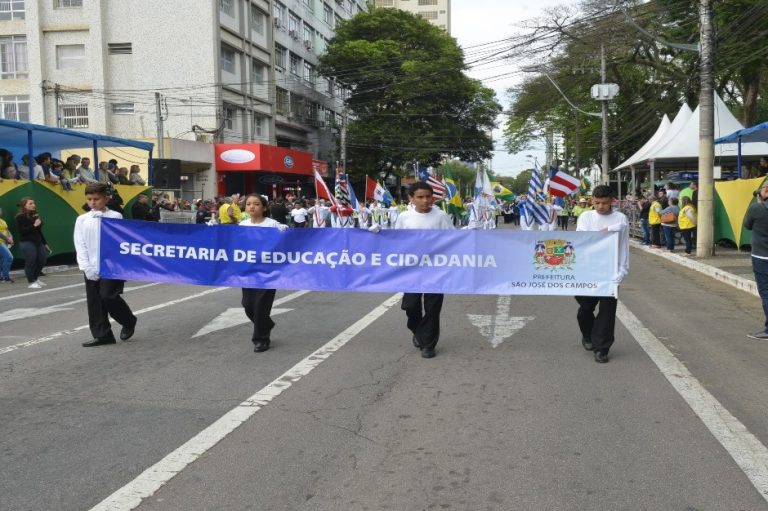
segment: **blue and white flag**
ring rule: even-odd
[[[549,216],[547,211],[543,204],[541,204],[537,201],[544,199],[541,179],[538,168],[535,164],[530,177],[526,203],[528,213],[532,216],[535,222],[541,225],[548,224],[549,222]]]

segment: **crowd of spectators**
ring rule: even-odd
[[[34,157],[30,166],[29,154],[22,155],[20,165],[14,159],[14,155],[6,149],[0,148],[0,179],[19,180],[35,179],[60,184],[64,190],[71,191],[74,183],[102,182],[112,184],[145,186],[147,182],[140,176],[140,168],[137,164],[130,167],[119,166],[119,162],[115,159],[99,162],[98,171],[94,170],[90,158],[73,154],[63,161],[54,157],[48,152],[41,153]]]

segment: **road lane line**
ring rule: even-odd
[[[86,324],[67,330],[54,333],[47,336],[27,341],[0,349],[0,356],[21,348],[33,346],[42,343],[89,328],[89,325]],[[137,316],[142,314],[174,305],[210,294],[222,291],[231,288],[223,287],[218,287],[194,294],[186,297],[143,309],[133,312]],[[114,323],[114,321],[110,319],[110,323]]]
[[[616,315],[675,389],[734,460],[764,499],[768,502],[768,449],[701,384],[690,372],[640,321],[623,303],[619,302]]]
[[[69,289],[84,286],[83,282],[80,283],[69,285],[57,287],[42,289],[38,291],[33,291],[2,297],[1,296],[0,301],[4,301],[14,299],[35,295]]]
[[[236,429],[272,400],[308,374],[381,316],[400,300],[402,294],[398,293],[389,298],[320,348],[308,356],[246,400],[228,412],[177,449],[143,472],[133,480],[93,507],[90,511],[100,511],[131,510],[140,505],[143,500],[153,495],[156,491]]]

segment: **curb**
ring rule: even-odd
[[[78,269],[78,266],[74,265],[60,265],[56,266],[47,266],[42,269],[48,274],[57,273],[72,270]],[[24,269],[16,270],[10,272],[11,276],[15,276],[17,277],[24,276]]]
[[[670,253],[663,249],[654,249],[641,245],[638,241],[631,240],[630,245],[635,248],[665,259],[703,274],[753,295],[759,297],[756,284],[754,281],[733,274],[716,267],[672,253]]]

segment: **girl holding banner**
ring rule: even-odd
[[[264,352],[270,348],[270,334],[275,325],[270,316],[276,292],[275,289],[242,288],[242,303],[247,316],[254,326],[252,338],[255,352]],[[267,199],[260,195],[252,194],[246,197],[245,209],[249,216],[238,225],[249,227],[265,227],[276,228],[283,231],[288,227],[269,217],[269,208]]]

